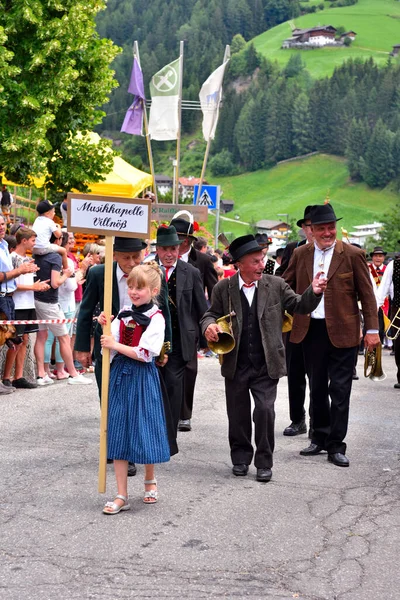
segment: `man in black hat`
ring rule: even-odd
[[[311,314],[295,315],[290,336],[290,342],[303,345],[306,367],[310,383],[310,396],[313,432],[310,446],[301,451],[300,455],[311,456],[327,450],[329,461],[338,466],[347,467],[350,463],[345,454],[346,450],[345,438],[347,431],[353,371],[360,338],[360,322],[358,300],[361,301],[366,330],[365,346],[372,351],[379,343],[377,311],[375,297],[364,252],[360,249],[336,239],[336,217],[331,204],[315,205],[310,212],[311,228],[315,242],[303,246],[294,252],[283,278],[300,294],[306,289],[317,272],[325,272],[327,279],[327,286],[320,304]]]
[[[225,387],[229,427],[229,439],[234,476],[246,476],[253,457],[250,392],[254,399],[255,406],[253,414],[256,447],[254,463],[257,470],[257,481],[267,482],[271,479],[274,444],[274,406],[278,380],[286,374],[285,351],[282,339],[283,311],[308,313],[317,307],[326,284],[325,280],[316,278],[302,296],[296,294],[281,278],[263,274],[264,266],[262,250],[252,234],[237,238],[230,244],[229,251],[239,271],[233,276],[218,282],[213,291],[211,307],[201,320],[202,330],[208,342],[217,342],[221,326],[215,322],[218,318],[231,314],[232,333],[236,343],[234,348],[223,356],[222,374],[225,378]]]
[[[197,239],[194,235],[194,224],[182,218],[178,217],[172,219],[170,224],[175,227],[180,241],[179,258],[184,262],[191,264],[199,270],[202,278],[203,288],[207,293],[208,298],[211,298],[212,291],[218,280],[216,271],[209,255],[195,249],[192,244]],[[197,354],[200,332],[198,332],[196,347],[192,359],[186,363],[184,378],[184,399],[182,403],[181,412],[178,427],[178,431],[190,431],[193,406],[194,391],[198,368],[198,358]],[[201,348],[206,348],[205,340],[201,345]]]
[[[379,288],[381,282],[386,268],[384,261],[387,254],[381,246],[376,246],[370,254],[371,262],[367,263],[369,268],[373,279],[377,288]],[[383,314],[383,308],[380,307],[378,311],[379,329],[379,333],[382,344],[384,340],[385,326]],[[384,303],[384,307],[386,310],[386,314],[388,314],[389,306],[389,302],[387,298]]]
[[[285,338],[289,407],[289,414],[291,422],[283,431],[283,435],[288,436],[295,436],[307,432],[307,426],[305,417],[306,377],[306,370],[304,360],[302,345],[290,343],[290,335],[286,333]],[[282,259],[281,265],[275,272],[276,275],[283,276],[289,264],[292,255],[296,248],[303,246],[313,241],[313,237],[311,227],[310,212],[313,206],[309,205],[305,208],[303,218],[297,221],[297,226],[301,228],[305,236],[304,240],[287,244]]]
[[[276,264],[274,259],[268,258],[268,251],[269,247],[272,243],[272,239],[268,237],[268,235],[264,233],[255,233],[255,239],[261,248],[263,252],[264,258],[264,274],[274,275]]]
[[[382,278],[377,294],[377,299],[378,307],[382,307],[389,295],[391,300],[390,318],[394,319],[395,315],[398,315],[394,324],[400,327],[400,255],[397,255],[394,259],[388,263]],[[394,384],[394,388],[400,390],[400,334],[393,342],[393,348],[397,370],[397,382]],[[394,335],[397,330],[392,330],[389,334]],[[398,242],[400,245],[400,240]]]
[[[187,363],[192,360],[194,355],[197,351],[197,343],[200,319],[207,309],[201,276],[199,270],[179,258],[181,242],[174,226],[160,226],[157,231],[156,247],[158,260],[165,270],[168,289],[168,298],[172,329],[172,351],[169,355],[167,363],[162,371],[170,402],[174,427],[176,432],[181,414],[182,407],[184,400],[184,376]]]

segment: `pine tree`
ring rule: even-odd
[[[380,118],[376,125],[369,141],[365,158],[365,166],[362,175],[367,184],[371,187],[385,187],[393,177],[394,173],[393,162],[393,141],[394,135],[386,126]]]
[[[348,161],[350,176],[353,180],[358,180],[362,179],[361,166],[361,158],[365,158],[370,134],[368,126],[365,120],[361,120],[353,119],[349,130],[348,141],[346,149],[346,157]]]
[[[312,121],[309,106],[308,96],[304,93],[301,93],[296,99],[293,106],[292,124],[293,128],[293,144],[297,155],[301,155],[306,154],[313,149],[312,130]]]

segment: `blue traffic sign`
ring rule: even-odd
[[[198,199],[199,186],[195,184],[194,189],[194,197],[193,201],[195,205],[208,207],[208,209],[217,209],[219,206],[220,186],[212,185],[202,185],[200,197]]]

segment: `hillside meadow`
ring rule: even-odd
[[[252,41],[257,51],[271,60],[276,60],[281,64],[286,64],[291,55],[300,53],[308,70],[313,77],[318,78],[331,75],[336,67],[346,60],[352,58],[358,58],[367,59],[371,57],[379,64],[384,64],[387,60],[394,44],[400,44],[400,2],[396,0],[359,0],[357,4],[346,7],[330,8],[297,18],[290,22],[286,22],[256,37]],[[306,28],[321,25],[332,25],[336,27],[344,26],[348,30],[354,30],[357,34],[357,38],[350,47],[329,47],[312,50],[281,49],[282,41],[291,36],[291,25],[301,28]]]
[[[278,213],[289,215],[289,219],[298,219],[302,217],[305,206],[309,204],[322,204],[328,196],[338,217],[343,217],[340,225],[350,232],[355,225],[376,222],[400,200],[400,195],[386,189],[382,190],[370,189],[364,184],[350,182],[345,159],[321,154],[280,164],[273,168],[231,177],[212,178],[212,183],[221,185],[222,199],[232,199],[235,203],[234,210],[225,216],[233,220],[237,215],[241,221],[250,223],[263,219],[279,219]],[[249,227],[235,222],[221,220],[220,230],[236,235],[242,235],[249,232]]]

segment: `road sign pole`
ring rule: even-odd
[[[217,186],[217,190],[216,209],[216,213],[215,234],[215,241],[214,248],[217,248],[218,246],[219,225],[220,213],[220,186]]]

